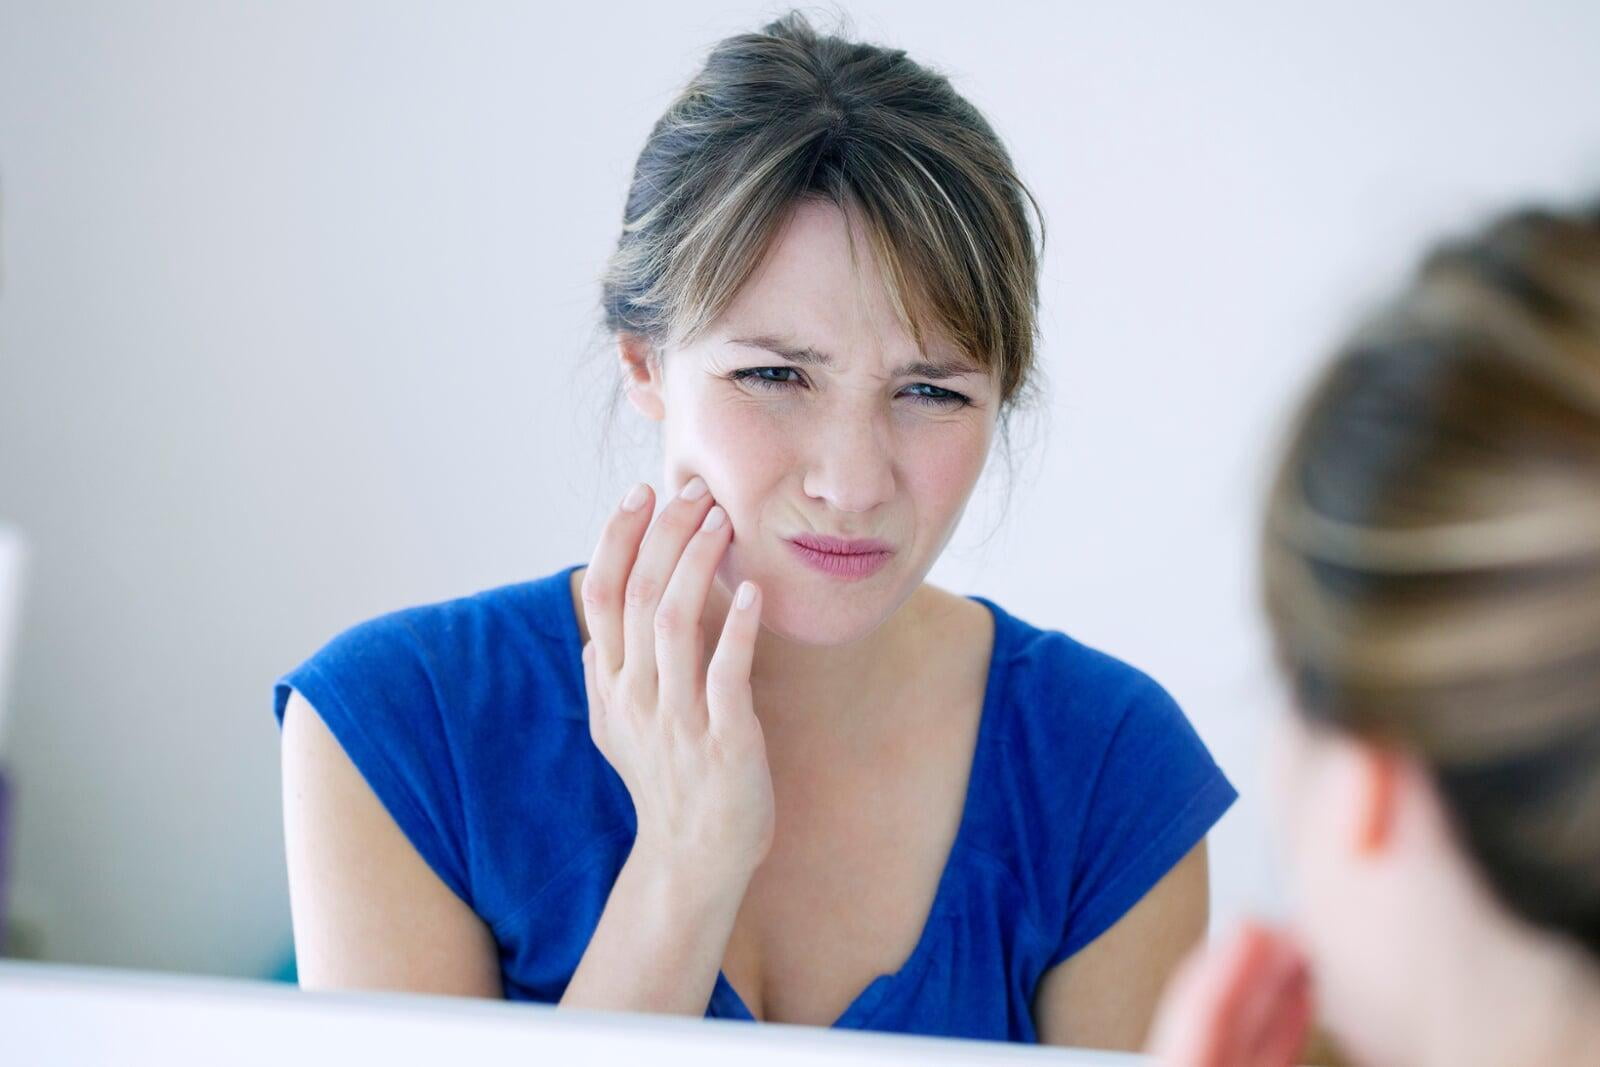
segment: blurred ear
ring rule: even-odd
[[[635,334],[623,333],[619,335],[619,357],[629,400],[640,413],[651,420],[660,421],[664,416],[665,409],[660,360],[649,341]]]
[[[1353,744],[1353,792],[1351,843],[1359,856],[1374,857],[1384,852],[1394,843],[1403,806],[1423,799],[1414,791],[1427,788],[1417,775],[1415,766],[1393,750],[1358,741]]]

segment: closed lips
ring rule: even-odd
[[[884,568],[894,553],[886,543],[874,540],[837,538],[808,534],[793,538],[789,542],[797,557],[811,569],[839,580],[863,580]]]
[[[893,550],[886,542],[869,539],[850,539],[819,535],[806,534],[797,536],[791,539],[797,544],[813,551],[846,556],[883,554]]]

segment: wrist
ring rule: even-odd
[[[754,873],[754,868],[711,863],[677,850],[655,847],[652,842],[640,838],[635,840],[618,881],[625,877],[658,904],[676,914],[712,912],[736,913]]]

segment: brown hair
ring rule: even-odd
[[[1426,260],[1407,291],[1346,344],[1300,410],[1270,498],[1263,538],[1264,593],[1278,655],[1304,712],[1316,720],[1414,752],[1431,770],[1465,847],[1512,910],[1533,923],[1564,933],[1600,956],[1600,209],[1578,212],[1524,211],[1504,217],[1473,238],[1443,245]]]
[[[908,59],[905,52],[817,33],[801,13],[791,12],[759,31],[725,38],[657,122],[638,159],[627,198],[622,232],[602,280],[602,304],[608,329],[647,338],[655,349],[690,341],[722,313],[760,261],[790,207],[801,198],[818,198],[855,213],[863,224],[897,316],[920,346],[930,325],[997,377],[1004,409],[1029,382],[1035,350],[1038,254],[1026,205],[1031,205],[1043,240],[1042,216],[992,128],[943,76]]]

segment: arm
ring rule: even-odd
[[[282,740],[283,807],[294,935],[300,986],[306,989],[373,989],[498,998],[503,995],[494,940],[486,925],[432,870],[391,817],[314,708],[295,690],[285,709]],[[699,874],[635,855],[624,865],[590,944],[560,1004],[568,1006],[702,1014],[706,1007],[743,891],[707,892]]]
[[[731,527],[698,477],[689,484],[699,489],[672,499],[647,535],[649,490],[632,493],[608,523],[580,589],[589,640],[582,651],[591,737],[626,785],[638,816],[636,838],[588,947],[562,999],[562,1006],[704,1015],[748,883],[770,847],[774,815],[770,773],[749,684],[751,662],[760,625],[760,590],[746,582],[729,608],[708,666],[703,659],[701,626],[715,573],[731,539]]]
[[[560,1004],[585,1008],[704,1014],[748,882],[772,841],[773,797],[761,730],[753,709],[748,676],[760,619],[760,591],[748,582],[729,610],[708,667],[702,659],[700,622],[731,529],[698,478],[699,491],[673,499],[646,537],[651,493],[632,494],[608,524],[581,587],[589,639],[582,658],[592,739],[629,789],[639,819],[635,842]],[[285,708],[283,744],[285,822],[295,934],[304,987],[370,987],[485,996],[503,996],[493,934],[414,849],[315,710],[295,691]]]
[[[1033,1007],[1040,1043],[1133,1051],[1143,1047],[1160,994],[1169,976],[1191,949],[1203,939],[1209,916],[1208,862],[1203,839],[1118,921],[1088,945],[1047,972],[1039,983]]]
[[[701,1016],[705,1013],[742,898],[744,886],[710,885],[692,869],[674,869],[633,854],[620,871],[593,936],[561,1000],[561,1006],[598,1010],[621,1010]]]
[[[285,709],[282,737],[283,814],[294,935],[300,984],[305,989],[384,989],[499,998],[502,994],[495,942],[485,924],[430,868],[383,806],[313,707],[295,690]]]

